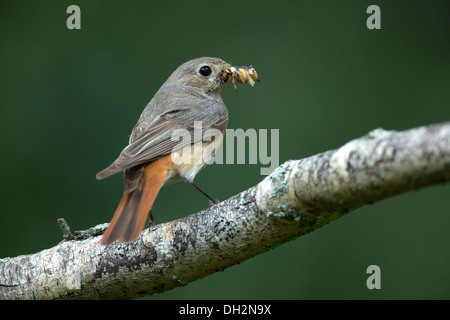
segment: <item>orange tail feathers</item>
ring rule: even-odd
[[[140,179],[138,187],[131,192],[125,191],[113,217],[109,226],[104,233],[101,242],[104,246],[117,240],[124,242],[128,242],[136,240],[144,227],[148,214],[151,209],[157,195],[164,182],[169,171],[173,165],[170,154],[150,163],[146,166]]]

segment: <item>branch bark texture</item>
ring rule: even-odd
[[[73,236],[67,231],[66,239],[54,247],[35,254],[0,259],[0,299],[123,299],[158,293],[184,285],[247,259],[318,228],[343,215],[360,207],[395,195],[427,186],[450,181],[450,122],[398,132],[377,129],[362,137],[351,141],[338,149],[325,152],[305,159],[288,161],[279,167],[257,185],[213,207],[181,219],[159,225],[143,232],[137,241],[126,244],[115,243],[102,247],[98,230],[103,230],[107,224],[94,227],[91,235],[86,238]]]

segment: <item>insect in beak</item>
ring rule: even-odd
[[[247,67],[248,66],[241,66],[237,67],[233,66],[226,70],[227,75],[231,75],[231,80],[236,90],[236,92],[238,91],[237,84],[238,83],[243,84],[248,83],[252,86],[254,86],[255,82],[259,82],[260,81],[257,74],[256,70],[251,66]]]

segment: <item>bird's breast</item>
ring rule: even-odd
[[[220,145],[222,139],[213,142],[207,141],[203,141],[193,144],[171,154],[174,165],[167,175],[164,185],[169,185],[180,180],[182,178],[190,182],[193,182],[195,177],[206,165],[211,163],[217,149]]]

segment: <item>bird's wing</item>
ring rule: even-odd
[[[116,160],[108,167],[97,174],[97,179],[103,179],[121,171],[127,169],[146,163],[150,162],[169,154],[176,148],[177,150],[187,145],[212,138],[206,131],[209,129],[217,129],[223,132],[226,128],[228,117],[227,112],[205,112],[203,108],[202,113],[187,109],[171,111],[155,119],[148,128],[144,129],[131,138],[132,142],[124,149]],[[177,135],[172,138],[177,129],[185,130],[184,132],[190,134],[190,140],[184,139],[180,142]],[[200,128],[201,125],[201,135],[195,135],[194,130],[197,126],[198,133]]]

